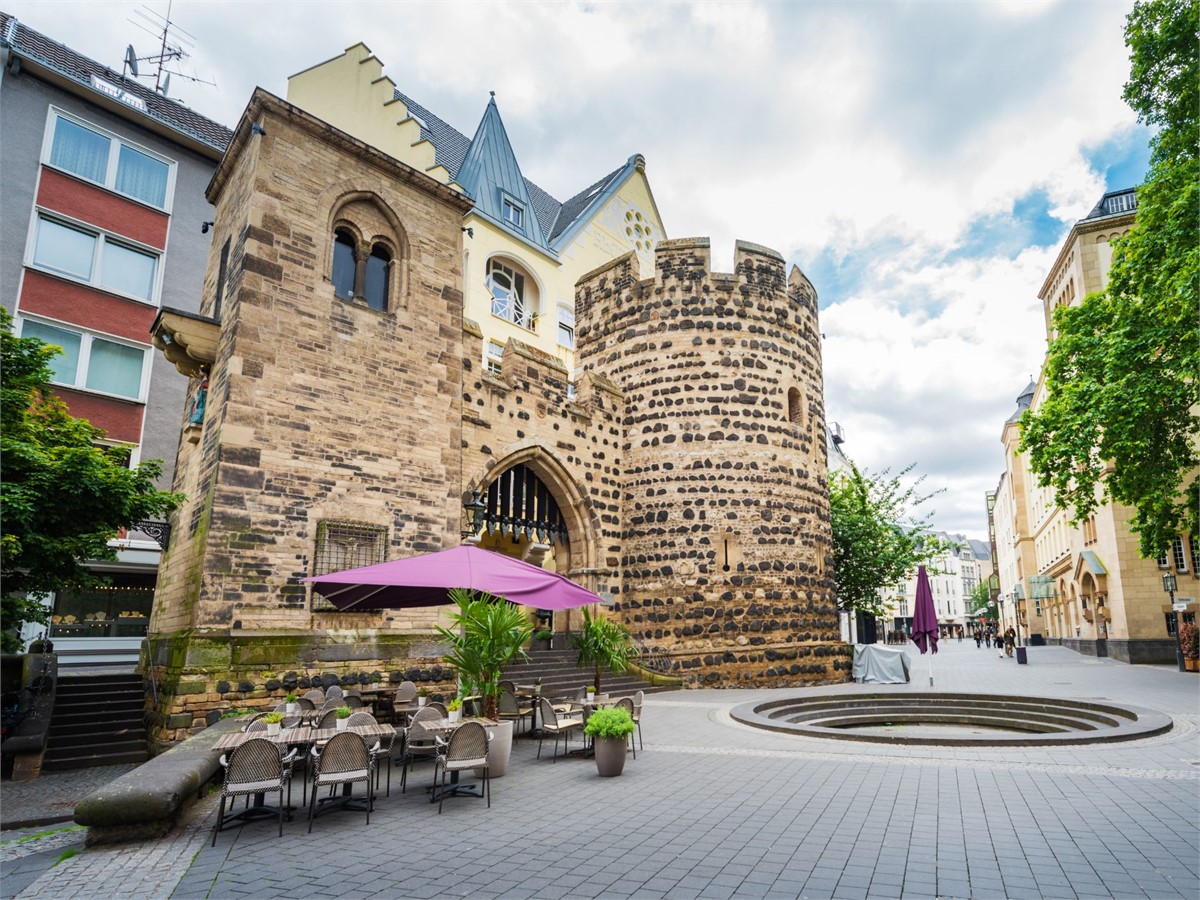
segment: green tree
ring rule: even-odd
[[[1152,0],[1136,4],[1126,23],[1126,43],[1131,52],[1131,74],[1123,95],[1143,123],[1159,128],[1153,139],[1150,172],[1138,192],[1136,223],[1127,236],[1116,243],[1108,288],[1071,307],[1059,307],[1052,322],[1058,334],[1050,344],[1045,370],[1048,396],[1037,411],[1023,416],[1021,449],[1029,452],[1031,468],[1054,490],[1056,503],[1080,523],[1109,498],[1135,510],[1129,527],[1139,535],[1140,553],[1148,559],[1166,551],[1179,532],[1197,533],[1197,450],[1200,440],[1195,413],[1200,354],[1195,325],[1200,285],[1200,158],[1200,0]]]
[[[98,445],[105,432],[70,415],[65,404],[49,392],[50,360],[61,350],[35,339],[16,338],[12,333],[12,317],[0,308],[0,519],[4,528],[0,540],[0,631],[0,645],[5,652],[20,652],[19,627],[26,622],[45,623],[45,611],[37,598],[50,592],[75,590],[104,583],[81,563],[85,560],[116,560],[116,551],[107,545],[119,532],[141,520],[165,516],[182,502],[182,495],[157,490],[154,483],[162,471],[161,461],[147,461],[134,468],[126,468],[123,450]]]
[[[630,661],[638,654],[626,627],[599,614],[593,615],[586,606],[583,610],[583,624],[579,633],[572,637],[579,654],[578,665],[583,666],[591,665],[594,670],[593,683],[597,692],[601,689],[602,669],[607,668],[615,674],[623,672],[628,668]]]
[[[991,601],[990,587],[986,579],[974,587],[966,600],[968,615],[974,616],[981,612],[986,612]]]
[[[457,670],[464,692],[477,692],[483,697],[484,717],[496,719],[502,668],[510,663],[527,658],[522,646],[530,639],[533,628],[524,612],[504,599],[486,593],[457,588],[449,592],[450,600],[458,605],[458,611],[450,615],[454,628],[437,627],[437,631],[450,647],[442,659]]]
[[[928,533],[930,514],[914,519],[914,510],[937,493],[925,494],[920,493],[923,476],[907,487],[901,481],[914,467],[910,465],[894,477],[886,469],[878,474],[864,473],[851,463],[850,469],[833,473],[830,488],[831,521],[834,557],[833,567],[839,606],[844,610],[879,616],[885,612],[885,600],[879,592],[903,580],[920,565],[927,564],[943,552],[945,547]]]

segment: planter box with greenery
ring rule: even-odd
[[[551,641],[553,636],[552,632],[546,629],[541,629],[534,633],[532,641],[532,650],[545,651],[550,649]]]
[[[598,774],[603,777],[617,776],[622,773],[626,758],[628,739],[636,727],[627,710],[620,707],[598,709],[589,717],[585,726],[585,734],[593,738]]]
[[[336,708],[336,714],[337,718],[336,727],[339,730],[345,730],[348,725],[348,720],[352,713],[352,709],[348,706],[341,706]]]
[[[1200,629],[1195,623],[1185,622],[1179,626],[1179,639],[1185,662],[1185,666],[1188,671],[1195,671],[1200,670]]]
[[[280,726],[283,720],[284,716],[283,712],[273,711],[265,715],[263,719],[267,726],[267,734],[278,734],[280,730]]]

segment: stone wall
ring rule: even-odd
[[[579,363],[621,387],[625,400],[621,520],[623,524],[622,581],[616,609],[638,640],[670,657],[673,673],[698,686],[767,686],[843,681],[849,670],[848,648],[840,642],[832,581],[825,569],[831,555],[820,347],[815,291],[797,268],[787,278],[782,257],[766,248],[738,242],[733,274],[711,274],[708,240],[673,240],[658,244],[654,277],[642,280],[635,255],[629,254],[579,280],[576,298]]]

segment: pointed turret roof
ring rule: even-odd
[[[531,197],[500,116],[493,92],[487,107],[455,178],[457,182],[475,202],[474,212],[484,216],[506,230],[548,252],[552,252],[544,234]],[[515,223],[512,215],[506,215],[506,203],[520,209]]]

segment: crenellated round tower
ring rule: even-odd
[[[654,277],[642,279],[635,253],[628,254],[583,277],[576,286],[577,364],[615,382],[624,393],[621,579],[615,610],[639,641],[669,658],[672,672],[695,686],[775,686],[843,681],[849,673],[848,647],[840,641],[832,578],[822,372],[816,294],[807,278],[795,266],[788,277],[783,257],[768,248],[738,241],[733,274],[711,273],[708,239],[662,241],[656,248]]]

